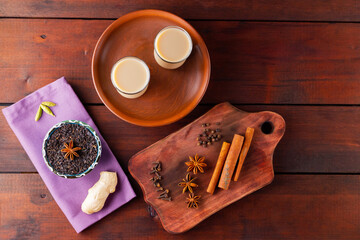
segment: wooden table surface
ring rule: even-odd
[[[205,0],[201,1],[111,0],[65,0],[59,1],[21,0],[0,0],[0,109],[8,106],[30,93],[62,76],[66,77],[84,104],[130,179],[138,197],[80,234],[76,234],[48,191],[19,142],[0,113],[0,239],[126,239],[130,238],[165,239],[360,239],[360,16],[360,8],[357,0],[259,0],[227,1]],[[148,208],[142,198],[141,190],[127,170],[127,162],[133,154],[194,120],[215,105],[226,100],[243,110],[250,111],[272,110],[281,114],[286,120],[287,130],[274,155],[275,180],[272,184],[227,207],[184,234],[171,235],[164,231],[158,219]],[[149,128],[135,126],[118,119],[103,105],[96,93],[91,80],[91,58],[96,41],[107,26],[123,14],[136,10],[149,8],[167,10],[189,21],[203,37],[208,47],[212,63],[211,80],[205,96],[197,108],[182,120],[168,126]]]

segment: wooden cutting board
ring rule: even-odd
[[[271,183],[274,177],[273,165],[272,161],[274,149],[285,132],[285,121],[280,115],[269,111],[254,113],[248,113],[240,110],[228,103],[223,103],[217,105],[208,112],[190,124],[134,155],[129,162],[129,171],[142,188],[145,201],[153,207],[159,216],[165,230],[171,233],[181,233],[190,229],[208,217],[225,207],[251,193]],[[225,190],[217,188],[213,195],[206,192],[210,180],[222,145],[223,140],[231,143],[234,134],[236,133],[244,136],[247,127],[255,128],[253,140],[238,181],[231,181],[229,189]],[[185,177],[187,168],[185,164],[189,156],[193,156],[197,153],[206,158],[207,167],[204,174],[198,173],[195,180],[199,187],[194,189],[196,195],[201,195],[199,209],[188,209],[185,202],[189,192],[182,194],[182,188],[177,185]],[[160,161],[163,169],[160,173],[163,178],[160,182],[164,188],[170,188],[171,202],[158,199],[159,194],[151,181],[150,170],[154,161]],[[211,123],[210,128],[221,128],[222,140],[205,148],[197,145],[196,137],[203,132],[202,123]],[[221,126],[216,126],[215,122],[220,122]]]

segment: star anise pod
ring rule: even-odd
[[[189,199],[188,197],[186,202],[187,204],[187,208],[198,208],[199,200],[201,196],[195,196],[195,194],[194,193],[190,193],[189,195]]]
[[[204,173],[204,171],[203,167],[206,167],[207,165],[208,164],[204,163],[205,157],[200,157],[200,159],[197,153],[194,158],[190,156],[189,157],[190,161],[185,163],[188,167],[187,172],[193,171],[194,174],[197,174],[198,171],[201,171],[199,172]]]
[[[185,180],[184,178],[183,181],[178,184],[181,187],[183,187],[183,191],[181,192],[185,193],[188,189],[190,193],[194,193],[193,192],[192,188],[194,187],[198,187],[198,185],[192,182],[192,181],[196,179],[196,178],[191,179],[190,173],[187,173],[186,178],[185,176]]]
[[[82,150],[80,149],[82,148],[78,147],[73,148],[73,141],[71,140],[69,144],[64,143],[65,148],[61,150],[61,152],[65,152],[66,153],[64,157],[67,158],[70,156],[70,159],[73,160],[74,158],[74,156],[79,157],[78,153],[75,151]]]

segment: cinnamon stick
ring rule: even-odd
[[[234,172],[235,168],[241,149],[244,139],[244,137],[240,135],[236,134],[235,134],[229,150],[221,176],[220,181],[218,187],[227,190],[229,187],[232,176]]]
[[[211,179],[209,184],[207,190],[208,193],[213,194],[220,176],[224,163],[230,147],[230,143],[224,142],[223,142],[217,162]]]
[[[254,128],[252,128],[248,127],[246,130],[244,144],[240,154],[239,161],[235,174],[234,179],[234,181],[237,181],[239,177],[242,167],[243,164],[249,150],[252,140],[254,133]]]

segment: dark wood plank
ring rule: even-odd
[[[212,72],[210,84],[202,103],[218,103],[224,101],[235,103],[245,103],[326,104],[358,104],[360,100],[360,60],[359,56],[360,42],[360,24],[294,23],[230,22],[219,21],[191,22],[204,38],[209,48],[212,64]],[[1,66],[0,77],[3,84],[0,90],[0,102],[14,102],[31,92],[64,75],[71,83],[83,101],[89,103],[100,103],[91,81],[91,58],[93,49],[98,38],[102,32],[112,21],[69,20],[9,19],[0,19],[0,42],[0,62]]]
[[[293,0],[263,0],[257,1],[249,0],[235,1],[237,0],[225,1],[207,0],[199,1],[183,0],[180,5],[177,0],[159,1],[133,0],[131,2],[123,0],[110,0],[106,1],[94,0],[79,1],[65,0],[61,1],[31,0],[24,1],[16,0],[3,0],[0,9],[0,16],[7,17],[37,17],[60,18],[117,18],[126,13],[137,10],[144,9],[157,9],[169,11],[188,19],[216,19],[239,20],[277,20],[306,21],[360,21],[360,11],[355,0],[330,0],[326,1],[320,0],[305,0],[301,1]]]
[[[157,220],[150,217],[141,195],[83,232],[77,235],[47,190],[40,177],[36,174],[0,174],[0,192],[1,212],[0,239],[60,239],[113,239],[117,238],[126,239],[132,238],[163,239],[224,239],[358,239],[360,235],[360,211],[358,206],[360,199],[360,176],[296,175],[276,175],[272,184],[242,199],[210,217],[188,232],[178,235],[171,235],[164,231]],[[139,193],[137,185],[135,190]]]
[[[282,115],[286,122],[286,128],[285,135],[274,152],[274,168],[276,172],[305,172],[360,173],[360,166],[358,162],[360,155],[359,141],[360,131],[358,124],[360,120],[360,107],[306,106],[278,106],[234,105],[240,109],[251,112],[267,110],[276,112]],[[200,105],[188,116],[176,123],[167,126],[152,128],[139,127],[127,123],[119,119],[103,106],[91,106],[87,108],[124,170],[127,171],[127,163],[132,155],[184,126],[203,114],[213,106],[206,106]],[[0,113],[0,153],[1,159],[0,172],[34,172],[35,170],[14,134],[6,122],[4,116]]]
[[[0,19],[0,40],[2,43],[0,46],[0,64],[1,68],[0,75],[3,83],[14,81],[1,88],[0,93],[0,102],[13,102],[18,100],[24,96],[62,76],[65,75],[83,99],[89,102],[100,102],[91,80],[91,61],[93,49],[102,32],[111,21],[103,21],[63,20],[59,21],[55,20],[8,20]]]

